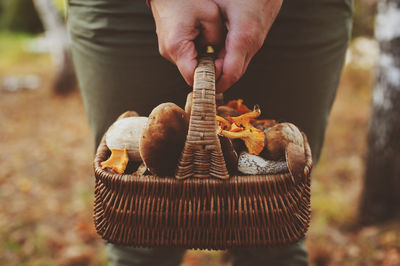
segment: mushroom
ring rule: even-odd
[[[223,136],[219,136],[219,138],[221,146],[221,151],[222,149],[224,159],[228,170],[231,175],[235,173],[237,169],[238,163],[238,156],[234,148],[233,144],[231,140]]]
[[[127,117],[118,120],[113,123],[107,131],[105,137],[106,145],[111,151],[111,155],[109,159],[101,163],[103,169],[107,168],[111,169],[117,173],[121,174],[125,171],[128,160],[135,161],[142,161],[139,150],[139,144],[143,130],[148,121],[148,117]]]
[[[235,100],[229,101],[227,105],[226,106],[230,107],[236,110],[241,114],[247,113],[252,111],[247,107],[247,106],[243,104],[243,100],[241,99],[237,99],[239,100]]]
[[[277,124],[276,120],[253,120],[252,123],[252,125],[258,129],[263,130],[265,130]]]
[[[266,157],[267,156],[272,159],[276,160],[285,157],[288,165],[288,168],[293,177],[300,179],[300,178],[304,177],[304,169],[306,161],[305,155],[304,142],[303,136],[299,129],[294,125],[290,123],[280,123],[266,130],[265,133]]]
[[[264,140],[265,136],[264,132],[258,129],[254,128],[249,128],[241,131],[233,132],[231,131],[221,130],[220,134],[230,139],[235,139],[239,138],[243,140],[247,148],[249,153],[257,155],[260,154],[264,147]]]
[[[258,117],[261,113],[260,109],[257,106],[254,111],[246,113],[237,117],[229,117],[229,119],[232,123],[229,128],[228,124],[231,124],[222,118],[217,116],[217,120],[221,126],[220,127],[218,134],[226,137],[230,139],[237,139],[239,138],[243,140],[247,148],[249,153],[257,155],[263,150],[264,146],[264,141],[265,135],[264,131],[260,130],[256,128],[251,125],[250,121]]]
[[[191,111],[193,103],[193,92],[189,92],[191,93],[188,93],[185,106],[185,111],[189,116],[191,113]]]
[[[175,170],[185,142],[188,129],[189,119],[189,115],[180,107],[173,103],[163,103],[152,110],[147,124],[143,131],[140,143],[140,153],[145,164],[152,174],[162,176],[166,176],[173,175]]]
[[[258,105],[256,105],[253,111],[245,113],[239,116],[235,117],[230,117],[229,120],[237,126],[245,129],[252,128],[253,126],[250,122],[260,116],[261,112],[261,111]]]
[[[286,147],[290,143],[296,144],[301,148],[304,154],[304,148],[303,137],[300,131],[294,124],[290,123],[280,123],[266,130],[265,131],[265,144],[270,158],[274,159],[278,159],[284,156]]]
[[[237,110],[231,107],[223,105],[224,106],[218,106],[217,109],[217,115],[223,117],[225,119],[229,119],[229,117],[233,117],[241,115],[240,114]]]
[[[105,161],[101,162],[100,166],[101,165],[102,169],[109,169],[114,172],[118,174],[120,174],[124,173],[127,166],[129,160],[128,159],[127,149],[123,148],[122,150],[118,149],[110,149],[111,151],[111,156]]]
[[[216,93],[215,98],[217,107],[218,106],[222,106],[224,102],[224,100],[223,93]]]
[[[288,171],[288,167],[285,161],[267,160],[259,156],[250,154],[246,152],[242,152],[239,157],[238,162],[238,170],[243,173],[252,175],[271,174],[276,174],[286,172]]]
[[[137,117],[141,116],[135,111],[129,110],[125,112],[120,115],[117,119],[118,120],[129,117]]]
[[[141,176],[145,175],[148,170],[144,163],[141,163],[137,168],[135,172],[132,174],[135,176]]]

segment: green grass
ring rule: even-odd
[[[50,63],[48,54],[41,54],[32,52],[27,49],[29,47],[30,43],[36,36],[31,34],[23,33],[14,33],[6,31],[0,31],[0,53],[1,57],[0,64],[0,72],[6,72],[18,73],[17,69],[19,70],[23,69],[25,64],[30,63],[37,63],[41,64],[44,62]]]

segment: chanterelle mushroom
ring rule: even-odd
[[[147,167],[154,175],[163,176],[168,176],[173,175],[177,165],[178,160],[183,148],[187,133],[189,121],[189,115],[180,107],[173,103],[163,103],[152,110],[148,122],[142,134],[142,138],[140,142],[140,153],[144,162]]]
[[[220,125],[220,129],[218,133],[219,134],[226,137],[230,139],[236,139],[240,138],[244,141],[249,153],[257,155],[263,150],[264,146],[264,141],[265,135],[264,131],[258,129],[252,126],[251,121],[259,116],[261,112],[257,106],[254,111],[245,113],[240,116],[236,117],[230,117],[229,120],[233,123],[230,127],[226,124],[230,122],[228,122],[222,118],[217,116],[217,120]]]
[[[237,99],[239,100],[235,100],[229,101],[227,105],[226,106],[230,107],[236,110],[241,114],[242,114],[252,111],[244,104],[242,99]]]
[[[106,145],[112,152],[110,157],[107,161],[101,162],[102,169],[109,168],[116,172],[120,174],[124,172],[128,161],[128,156],[131,161],[142,161],[139,151],[139,143],[141,138],[142,132],[144,128],[147,123],[148,117],[127,117],[118,120],[113,123],[107,131],[105,136],[106,140]]]

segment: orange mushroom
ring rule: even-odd
[[[239,100],[235,100],[229,101],[227,105],[226,106],[230,107],[236,110],[241,114],[247,113],[252,111],[247,107],[247,106],[243,104],[243,100],[241,99],[237,99]]]
[[[230,122],[223,118],[223,117],[216,115],[216,119],[217,123],[219,126],[219,130],[229,130],[227,131],[231,130],[231,126]]]
[[[264,142],[265,134],[263,131],[253,127],[251,121],[256,118],[261,114],[261,109],[257,106],[255,106],[254,111],[248,112],[236,117],[229,117],[229,121],[233,123],[229,126],[221,127],[218,133],[230,139],[242,139],[247,147],[249,153],[257,155],[260,154],[264,147]],[[224,125],[228,122],[221,117],[217,116],[217,120]]]
[[[229,120],[237,126],[246,129],[251,128],[254,126],[250,122],[260,116],[261,112],[261,111],[258,105],[257,104],[254,108],[254,110],[250,112],[248,112],[237,117],[230,117]]]
[[[243,140],[244,141],[249,153],[257,155],[260,154],[264,147],[264,140],[265,136],[264,132],[258,129],[254,128],[248,128],[241,131],[235,132],[228,131],[224,130],[221,130],[219,134],[226,137],[230,139],[235,139],[239,138]]]
[[[123,174],[125,170],[129,160],[127,150],[126,148],[121,149],[111,149],[111,155],[109,159],[105,161],[101,162],[101,166],[103,170],[104,169],[108,168],[119,174]]]

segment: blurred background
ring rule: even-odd
[[[93,147],[91,135],[71,65],[65,23],[66,8],[62,0],[0,0],[0,146],[2,151],[0,155],[0,265],[106,265],[106,257],[103,242],[96,234],[92,220],[92,210],[94,179],[92,172]],[[394,15],[394,23],[375,23],[378,0],[356,0],[353,33],[342,78],[333,110],[321,159],[312,176],[312,220],[307,239],[311,265],[400,265],[400,226],[399,219],[400,169],[399,126],[400,112],[393,99],[399,98],[400,78],[400,23],[399,1],[384,0],[379,10],[383,19]],[[182,265],[229,265],[229,259],[224,252],[210,251],[188,251]],[[374,34],[375,24],[380,31],[391,26],[394,36]],[[379,52],[379,46],[385,51],[384,58]]]

